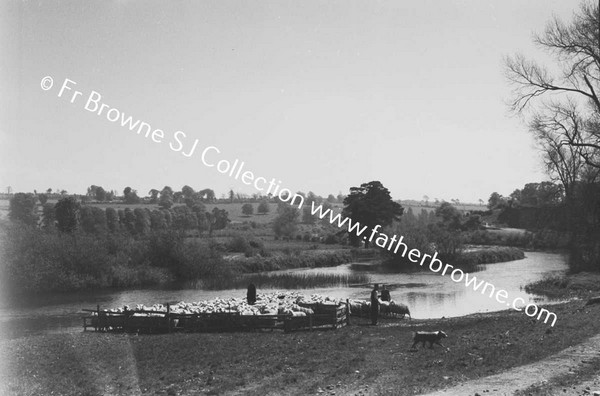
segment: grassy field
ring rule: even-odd
[[[116,395],[296,395],[319,394],[412,395],[451,386],[545,358],[567,347],[575,345],[600,332],[600,304],[582,309],[582,301],[547,307],[558,314],[558,324],[553,328],[515,311],[473,315],[461,318],[404,321],[384,318],[377,327],[367,325],[367,320],[353,318],[351,325],[337,330],[289,333],[271,332],[200,334],[133,335],[80,332],[28,337],[0,341],[5,366],[0,375],[0,393],[15,395],[55,394]],[[410,352],[411,332],[417,330],[443,330],[450,336],[443,341],[450,351],[438,347]],[[595,360],[593,369],[598,370],[600,366]]]

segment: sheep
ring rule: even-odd
[[[410,319],[411,317],[410,311],[408,307],[409,306],[403,305],[405,304],[397,303],[392,301],[389,305],[389,312],[393,314],[400,315],[405,316],[403,315],[408,315]]]

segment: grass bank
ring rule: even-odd
[[[256,256],[250,257],[237,257],[229,262],[229,267],[233,272],[250,273],[288,269],[303,268],[330,267],[352,262],[354,258],[353,252],[348,249],[338,249],[336,250],[300,250],[290,251],[286,253],[282,252],[275,252],[269,257]]]
[[[494,246],[475,250],[463,252],[462,251],[454,261],[456,265],[464,269],[474,269],[477,265],[512,261],[526,258],[524,252],[520,249],[515,247],[499,246]]]
[[[518,260],[525,258],[524,252],[520,249],[515,247],[499,246],[492,246],[470,251],[464,251],[459,253],[452,257],[437,256],[442,262],[450,264],[467,272],[474,272],[478,271],[480,265]],[[429,271],[428,265],[429,261],[425,262],[424,266],[410,262],[406,258],[400,261],[396,258],[384,262],[385,268],[397,270],[402,272]]]
[[[525,290],[529,293],[544,295],[559,298],[580,297],[584,298],[594,294],[596,295],[600,293],[600,273],[581,272],[579,273],[560,276],[547,277],[536,282],[531,283],[525,286]]]
[[[192,394],[223,395],[301,395],[322,393],[384,395],[412,395],[445,388],[545,358],[567,347],[575,345],[600,332],[600,304],[583,308],[583,301],[545,307],[558,314],[558,322],[553,328],[514,310],[456,318],[404,321],[384,318],[377,327],[367,325],[368,319],[352,319],[352,325],[337,330],[292,333],[268,332],[209,334],[184,333],[143,336],[77,332],[1,340],[5,368],[0,371],[0,393],[17,395],[36,394],[188,395]],[[437,347],[410,352],[412,330],[444,330],[449,336],[443,342],[450,351]]]
[[[470,244],[481,245],[512,246],[526,249],[539,250],[545,250],[564,249],[568,247],[570,236],[568,233],[545,229],[534,231],[529,231],[522,229],[504,228],[500,229],[479,230],[466,233],[465,236],[466,242]]]

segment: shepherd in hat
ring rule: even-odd
[[[372,325],[377,325],[379,313],[379,303],[378,288],[378,284],[375,284],[373,289],[371,293],[371,317]]]

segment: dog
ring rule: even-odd
[[[443,344],[441,344],[440,340],[447,337],[446,333],[442,331],[432,332],[426,332],[420,331],[414,333],[413,344],[410,349],[412,350],[416,350],[416,345],[421,341],[423,348],[426,342],[429,342],[429,348],[433,348],[434,343],[439,345],[447,349]]]

